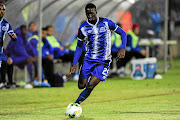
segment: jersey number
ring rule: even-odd
[[[102,73],[103,75],[107,77],[108,73],[108,69],[106,68],[105,67]]]

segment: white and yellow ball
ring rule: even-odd
[[[81,106],[77,103],[71,103],[67,106],[66,111],[66,115],[70,117],[71,118],[76,118],[80,117],[81,113],[82,113],[82,109]]]

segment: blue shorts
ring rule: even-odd
[[[84,59],[84,60],[80,73],[80,78],[83,79],[88,79],[90,76],[91,75],[95,76],[101,80],[101,81],[105,81],[107,78],[108,72],[109,70],[110,60],[104,61],[100,61],[94,60]]]

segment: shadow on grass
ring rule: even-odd
[[[75,119],[82,120],[94,120],[94,118],[87,118],[83,116],[79,117],[81,118],[77,118]],[[65,120],[69,120],[73,118],[64,118],[66,119],[62,119]]]
[[[112,113],[115,114],[113,113],[118,114],[161,114],[174,115],[180,115],[180,111],[157,111],[143,112],[132,112],[134,111],[130,112],[127,112],[115,111],[110,112]]]
[[[108,79],[108,81],[111,80],[111,81],[114,80],[112,81],[121,80],[132,80],[129,76],[127,77],[108,77],[107,81]]]

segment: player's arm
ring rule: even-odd
[[[76,50],[74,54],[74,57],[71,69],[70,70],[70,74],[75,72],[76,70],[76,66],[80,57],[82,53],[83,47],[83,41],[79,40],[78,39]]]
[[[12,29],[11,25],[9,23],[8,34],[13,40],[14,41],[16,41],[17,40],[17,36],[16,35]]]
[[[118,34],[121,35],[122,47],[124,49],[126,49],[127,37],[127,35],[124,30],[122,30],[118,25],[117,27],[114,31]]]
[[[120,27],[110,20],[109,19],[108,23],[110,30],[112,30],[116,32],[117,34],[121,35],[122,47],[122,48],[118,53],[117,60],[118,60],[125,57],[126,46],[127,40],[127,35],[124,30],[123,31]]]
[[[82,33],[81,29],[79,29],[78,34],[77,40],[78,39],[76,50],[74,54],[74,59],[73,60],[72,67],[70,69],[70,74],[75,72],[76,70],[76,66],[80,57],[82,53],[83,47],[83,40],[85,37]]]

